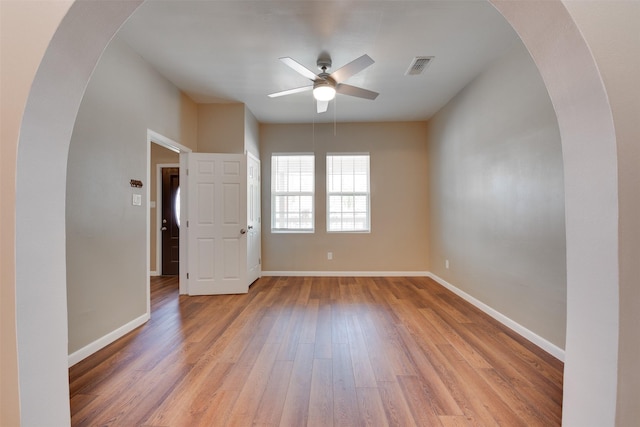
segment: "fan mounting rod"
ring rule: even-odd
[[[323,72],[321,73],[326,73],[331,67],[332,66],[332,62],[330,58],[328,57],[322,57],[317,60],[317,67]]]

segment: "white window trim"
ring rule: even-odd
[[[325,155],[325,179],[326,201],[326,222],[325,226],[327,234],[370,234],[372,229],[371,212],[371,156],[370,152],[327,152]],[[329,198],[331,195],[344,194],[342,193],[330,193],[328,183],[327,181],[329,176],[327,169],[328,169],[326,161],[329,156],[368,156],[369,160],[368,181],[368,193],[359,192],[343,193],[346,194],[355,196],[359,195],[363,195],[367,196],[367,222],[368,230],[329,230],[330,210]]]
[[[271,155],[270,171],[271,187],[270,191],[271,203],[271,233],[276,234],[310,234],[315,233],[315,208],[316,164],[316,154],[313,152],[272,152]],[[313,191],[309,192],[276,192],[274,189],[273,174],[273,156],[281,157],[288,156],[313,156]],[[292,195],[305,196],[310,195],[312,203],[311,206],[311,221],[312,227],[303,229],[274,228],[275,218],[275,213],[274,209],[275,205],[275,199],[276,195]]]

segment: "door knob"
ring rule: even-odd
[[[166,231],[167,229],[168,228],[163,226],[161,229],[162,231]]]
[[[241,234],[246,234],[247,230],[246,232],[246,229],[242,228],[240,231]]]

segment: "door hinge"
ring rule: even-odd
[[[187,228],[189,227],[189,222],[188,220],[186,224]]]
[[[258,264],[261,265],[261,258],[258,259]]]
[[[189,176],[189,170],[187,167],[186,171],[186,175]]]
[[[188,280],[189,278],[189,273],[186,273],[186,276]]]

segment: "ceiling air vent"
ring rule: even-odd
[[[416,56],[412,61],[408,69],[404,75],[418,75],[422,73],[428,66],[434,57],[432,56]]]

